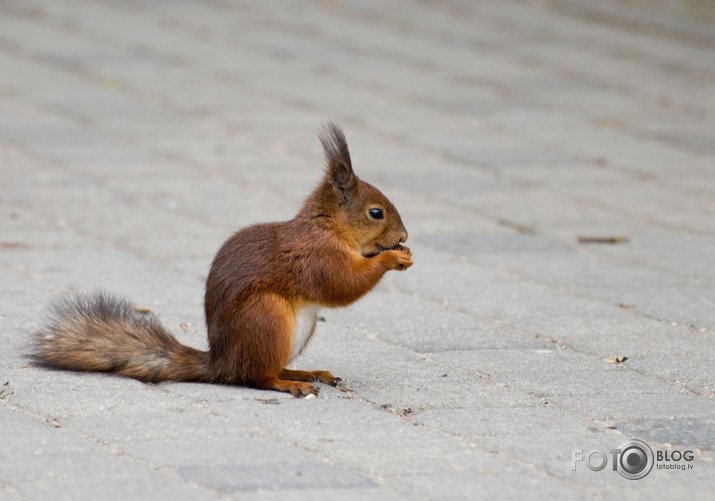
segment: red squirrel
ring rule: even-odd
[[[313,335],[319,309],[348,306],[370,291],[388,270],[404,270],[412,265],[411,252],[403,243],[408,235],[397,209],[381,192],[354,174],[344,133],[336,123],[328,122],[319,133],[327,167],[323,180],[307,198],[295,218],[289,221],[254,225],[240,230],[226,241],[215,256],[206,283],[204,306],[209,345],[208,353],[183,345],[153,316],[139,313],[129,301],[101,293],[64,300],[55,304],[49,324],[38,333],[35,358],[46,366],[71,370],[112,372],[147,382],[172,381],[191,381],[237,385],[288,392],[298,397],[319,393],[314,381],[336,386],[340,380],[327,371],[298,371],[284,368],[301,353]]]

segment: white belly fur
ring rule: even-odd
[[[300,353],[307,343],[315,327],[318,313],[322,306],[318,304],[307,304],[297,311],[295,321],[295,327],[293,335],[291,353],[289,363],[293,361]]]

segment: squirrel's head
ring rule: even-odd
[[[324,216],[329,216],[333,223],[331,227],[338,232],[341,239],[365,257],[372,257],[386,250],[394,248],[407,240],[408,234],[394,205],[377,189],[371,185],[360,180],[353,172],[349,152],[343,131],[336,123],[328,122],[322,129],[319,136],[324,149],[327,167],[325,177],[317,191],[321,199],[320,208]]]

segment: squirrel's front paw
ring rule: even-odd
[[[402,245],[400,249],[392,249],[383,253],[387,262],[389,269],[400,270],[404,270],[410,267],[413,263],[411,259],[411,251]]]
[[[412,254],[411,250],[407,246],[400,244],[393,249],[398,250],[399,250],[405,253],[410,257],[412,256]]]

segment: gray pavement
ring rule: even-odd
[[[1,0],[0,16],[0,500],[249,499],[449,500],[462,499],[712,499],[715,487],[715,10],[709,2],[633,2],[570,0],[480,2],[391,0],[298,2],[43,0]],[[401,210],[416,264],[404,273],[389,273],[374,292],[348,309],[326,311],[313,342],[295,367],[329,370],[343,379],[343,388],[322,387],[318,399],[304,400],[273,392],[198,384],[146,384],[114,376],[51,371],[33,366],[26,354],[51,298],[72,291],[106,289],[150,308],[185,344],[206,348],[202,311],[203,284],[214,252],[233,231],[250,223],[289,219],[321,176],[322,155],[314,132],[325,119],[339,120],[346,130],[357,174],[381,188]],[[629,438],[644,440],[656,454],[655,468],[644,479],[628,480],[612,470],[613,456],[601,472],[573,460],[574,449],[610,451]],[[630,241],[618,244],[583,244],[578,237],[621,237]],[[608,357],[628,357],[624,363],[607,363]]]

